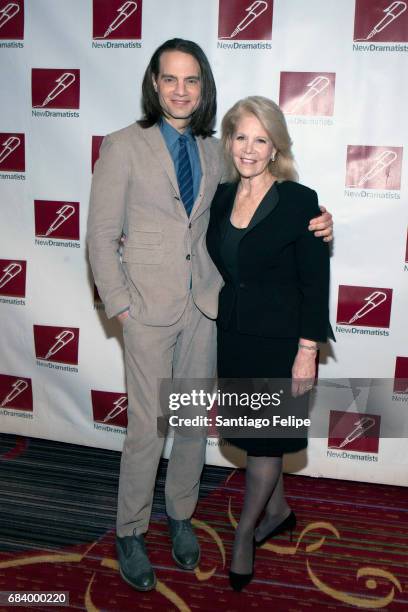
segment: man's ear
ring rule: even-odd
[[[157,84],[156,79],[154,75],[152,75],[152,79],[153,87],[156,93],[157,93]]]

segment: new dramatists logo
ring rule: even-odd
[[[401,172],[403,147],[365,146],[348,146],[347,153],[346,186],[354,188],[385,190],[399,190],[401,183]]]
[[[389,328],[390,320],[393,290],[388,288],[379,288],[339,285],[337,317],[337,323],[343,325],[347,325],[363,327],[368,327]]]
[[[22,40],[24,37],[24,0],[16,0],[6,1],[0,0],[0,40]]]
[[[5,171],[18,172],[25,172],[25,135],[21,133],[0,133],[0,171],[7,172]]]
[[[79,328],[61,327],[38,325],[34,325],[34,335],[35,351],[37,359],[42,360],[73,365],[78,365]]]
[[[273,4],[273,0],[260,0],[251,2],[251,0],[219,0],[219,21],[218,38],[230,40],[271,40],[272,34]]]
[[[25,298],[26,290],[26,261],[18,260],[10,260],[0,259],[0,295],[8,297],[12,297]]]
[[[363,414],[339,411],[330,411],[328,446],[330,448],[347,451],[354,451],[370,453],[378,453],[379,440],[380,434],[380,416],[369,414]]]
[[[79,231],[79,202],[74,202],[52,201],[34,200],[35,226],[35,235],[38,237],[44,237],[57,238],[65,240],[79,240],[80,235]]]
[[[122,393],[107,392],[94,390],[91,391],[93,415],[94,421],[108,425],[113,425],[125,428],[127,427],[127,413],[128,399],[126,394]]]
[[[376,0],[356,0],[355,11],[354,42],[361,42],[371,41],[375,42],[404,42],[408,41],[408,1]]]
[[[135,40],[141,38],[142,8],[142,0],[133,1],[119,0],[93,0],[93,38],[105,40],[113,39],[120,40]]]
[[[394,381],[394,386],[393,390],[396,393],[408,394],[408,357],[402,357],[400,356],[396,358],[395,374]]]
[[[46,69],[32,68],[32,107],[39,109],[79,109],[80,103],[80,73],[79,69]]]
[[[335,73],[315,72],[282,72],[280,79],[280,90],[279,103],[284,113],[288,114],[312,116],[332,116],[334,109],[335,85]]]
[[[33,406],[32,383],[30,378],[25,378],[0,374],[0,408],[9,408],[33,412]]]
[[[92,136],[91,155],[91,161],[92,173],[94,172],[94,168],[95,164],[99,157],[99,153],[102,142],[104,137],[102,136]]]

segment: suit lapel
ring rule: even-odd
[[[158,126],[154,125],[141,131],[142,135],[153,152],[161,164],[167,175],[175,191],[178,195],[180,197],[179,189],[173,161],[171,157],[165,142]]]
[[[191,212],[190,218],[193,218],[200,207],[202,203],[209,175],[211,171],[213,161],[210,153],[211,149],[205,145],[205,140],[200,137],[196,137],[196,141],[198,149],[202,173],[199,190],[193,208]]]
[[[262,200],[255,212],[247,228],[242,232],[240,240],[241,240],[272,212],[276,207],[279,201],[279,195],[277,183],[274,183]],[[223,240],[226,233],[238,187],[238,183],[234,183],[225,188],[225,192],[221,195],[221,201],[219,205],[218,222],[218,226],[221,240]]]
[[[227,186],[222,196],[222,204],[219,208],[218,221],[218,226],[221,240],[223,240],[229,224],[230,218],[238,187],[238,183],[233,183]]]
[[[181,206],[177,207],[185,214],[184,207],[181,200],[177,178],[175,171],[174,164],[162,135],[159,127],[155,125],[142,131],[142,135],[154,154],[157,158],[165,171],[176,193],[180,199]],[[210,147],[206,147],[203,139],[199,137],[196,138],[199,154],[202,174],[199,191],[190,216],[191,220],[196,213],[202,202],[206,187],[208,176],[212,166]]]
[[[255,212],[248,226],[244,235],[251,231],[276,208],[279,200],[279,195],[276,181],[265,195]]]

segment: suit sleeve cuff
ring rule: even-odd
[[[114,316],[117,316],[124,313],[129,311],[130,310],[130,306],[128,306],[124,308],[117,312],[116,313]]]

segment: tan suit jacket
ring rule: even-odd
[[[174,165],[158,125],[143,130],[137,123],[105,137],[95,169],[92,185],[88,226],[88,243],[90,260],[95,280],[108,317],[114,316],[129,306],[131,316],[147,325],[168,326],[180,319],[187,303],[192,278],[192,293],[195,304],[207,317],[216,318],[218,295],[222,283],[221,278],[207,251],[205,236],[209,220],[209,208],[223,172],[223,163],[220,145],[218,139],[197,137],[202,173],[201,185],[189,219],[180,198]],[[119,246],[122,233],[125,237],[121,257]]]

